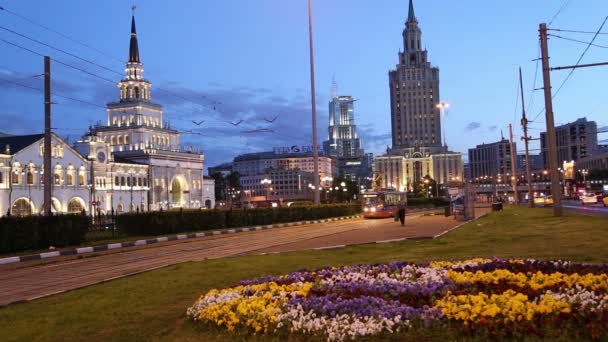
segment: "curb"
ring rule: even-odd
[[[124,248],[136,246],[143,246],[163,242],[192,239],[213,236],[256,231],[310,224],[315,224],[359,218],[363,215],[348,216],[316,220],[311,220],[285,223],[269,225],[258,226],[209,231],[202,232],[158,237],[150,239],[144,239],[111,244],[76,248],[29,255],[0,258],[0,265],[10,264],[37,260],[41,260],[55,257],[84,254]]]

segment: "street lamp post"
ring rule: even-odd
[[[314,58],[313,37],[312,5],[312,0],[308,0],[309,37],[310,72],[311,92],[312,129],[313,149],[314,177],[313,176],[314,193],[314,203],[318,206],[320,203],[319,180],[319,167],[318,163],[319,161],[317,141],[316,105],[315,80]]]
[[[445,110],[449,108],[449,104],[445,102],[441,102],[437,104],[436,107],[440,109],[441,116],[442,130],[442,137],[443,143],[442,141],[443,146],[446,146],[445,137]]]
[[[271,179],[265,178],[263,180],[262,178],[261,184],[265,186],[265,200],[268,201],[268,190],[269,186],[272,182]]]

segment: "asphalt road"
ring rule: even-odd
[[[563,201],[562,205],[565,210],[568,211],[586,215],[597,216],[608,217],[608,208],[604,207],[602,203],[594,204],[587,204],[583,207],[580,203],[580,201],[574,201],[566,200],[568,201]]]
[[[142,248],[134,247],[121,252],[109,252],[81,259],[65,258],[44,264],[33,262],[0,266],[0,306],[30,300],[87,286],[183,262],[252,254],[332,247],[348,244],[373,243],[379,241],[394,240],[406,238],[430,238],[453,228],[461,223],[450,217],[421,215],[406,218],[406,228],[391,219],[377,220],[356,219],[273,229],[269,230],[206,237],[202,238],[161,243]],[[488,209],[477,209],[477,215],[483,214]]]

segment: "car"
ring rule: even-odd
[[[546,200],[546,198],[544,197],[535,197],[533,201],[534,201],[534,204],[545,204]]]
[[[555,204],[554,203],[552,196],[547,196],[545,201],[545,205],[547,206]]]
[[[603,203],[604,207],[608,207],[608,196],[605,196],[602,201],[603,201]]]
[[[595,194],[591,193],[585,193],[580,196],[581,205],[583,206],[587,204],[594,204],[598,203],[597,197]]]

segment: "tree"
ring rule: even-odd
[[[437,193],[437,184],[435,180],[427,174],[421,179],[423,180],[417,181],[414,185],[414,190],[417,196],[422,197],[430,197]],[[431,190],[429,195],[429,186]]]
[[[225,199],[227,184],[226,178],[220,172],[216,172],[210,176],[215,180],[215,186],[214,190],[215,194],[215,199],[216,201],[220,201]]]

